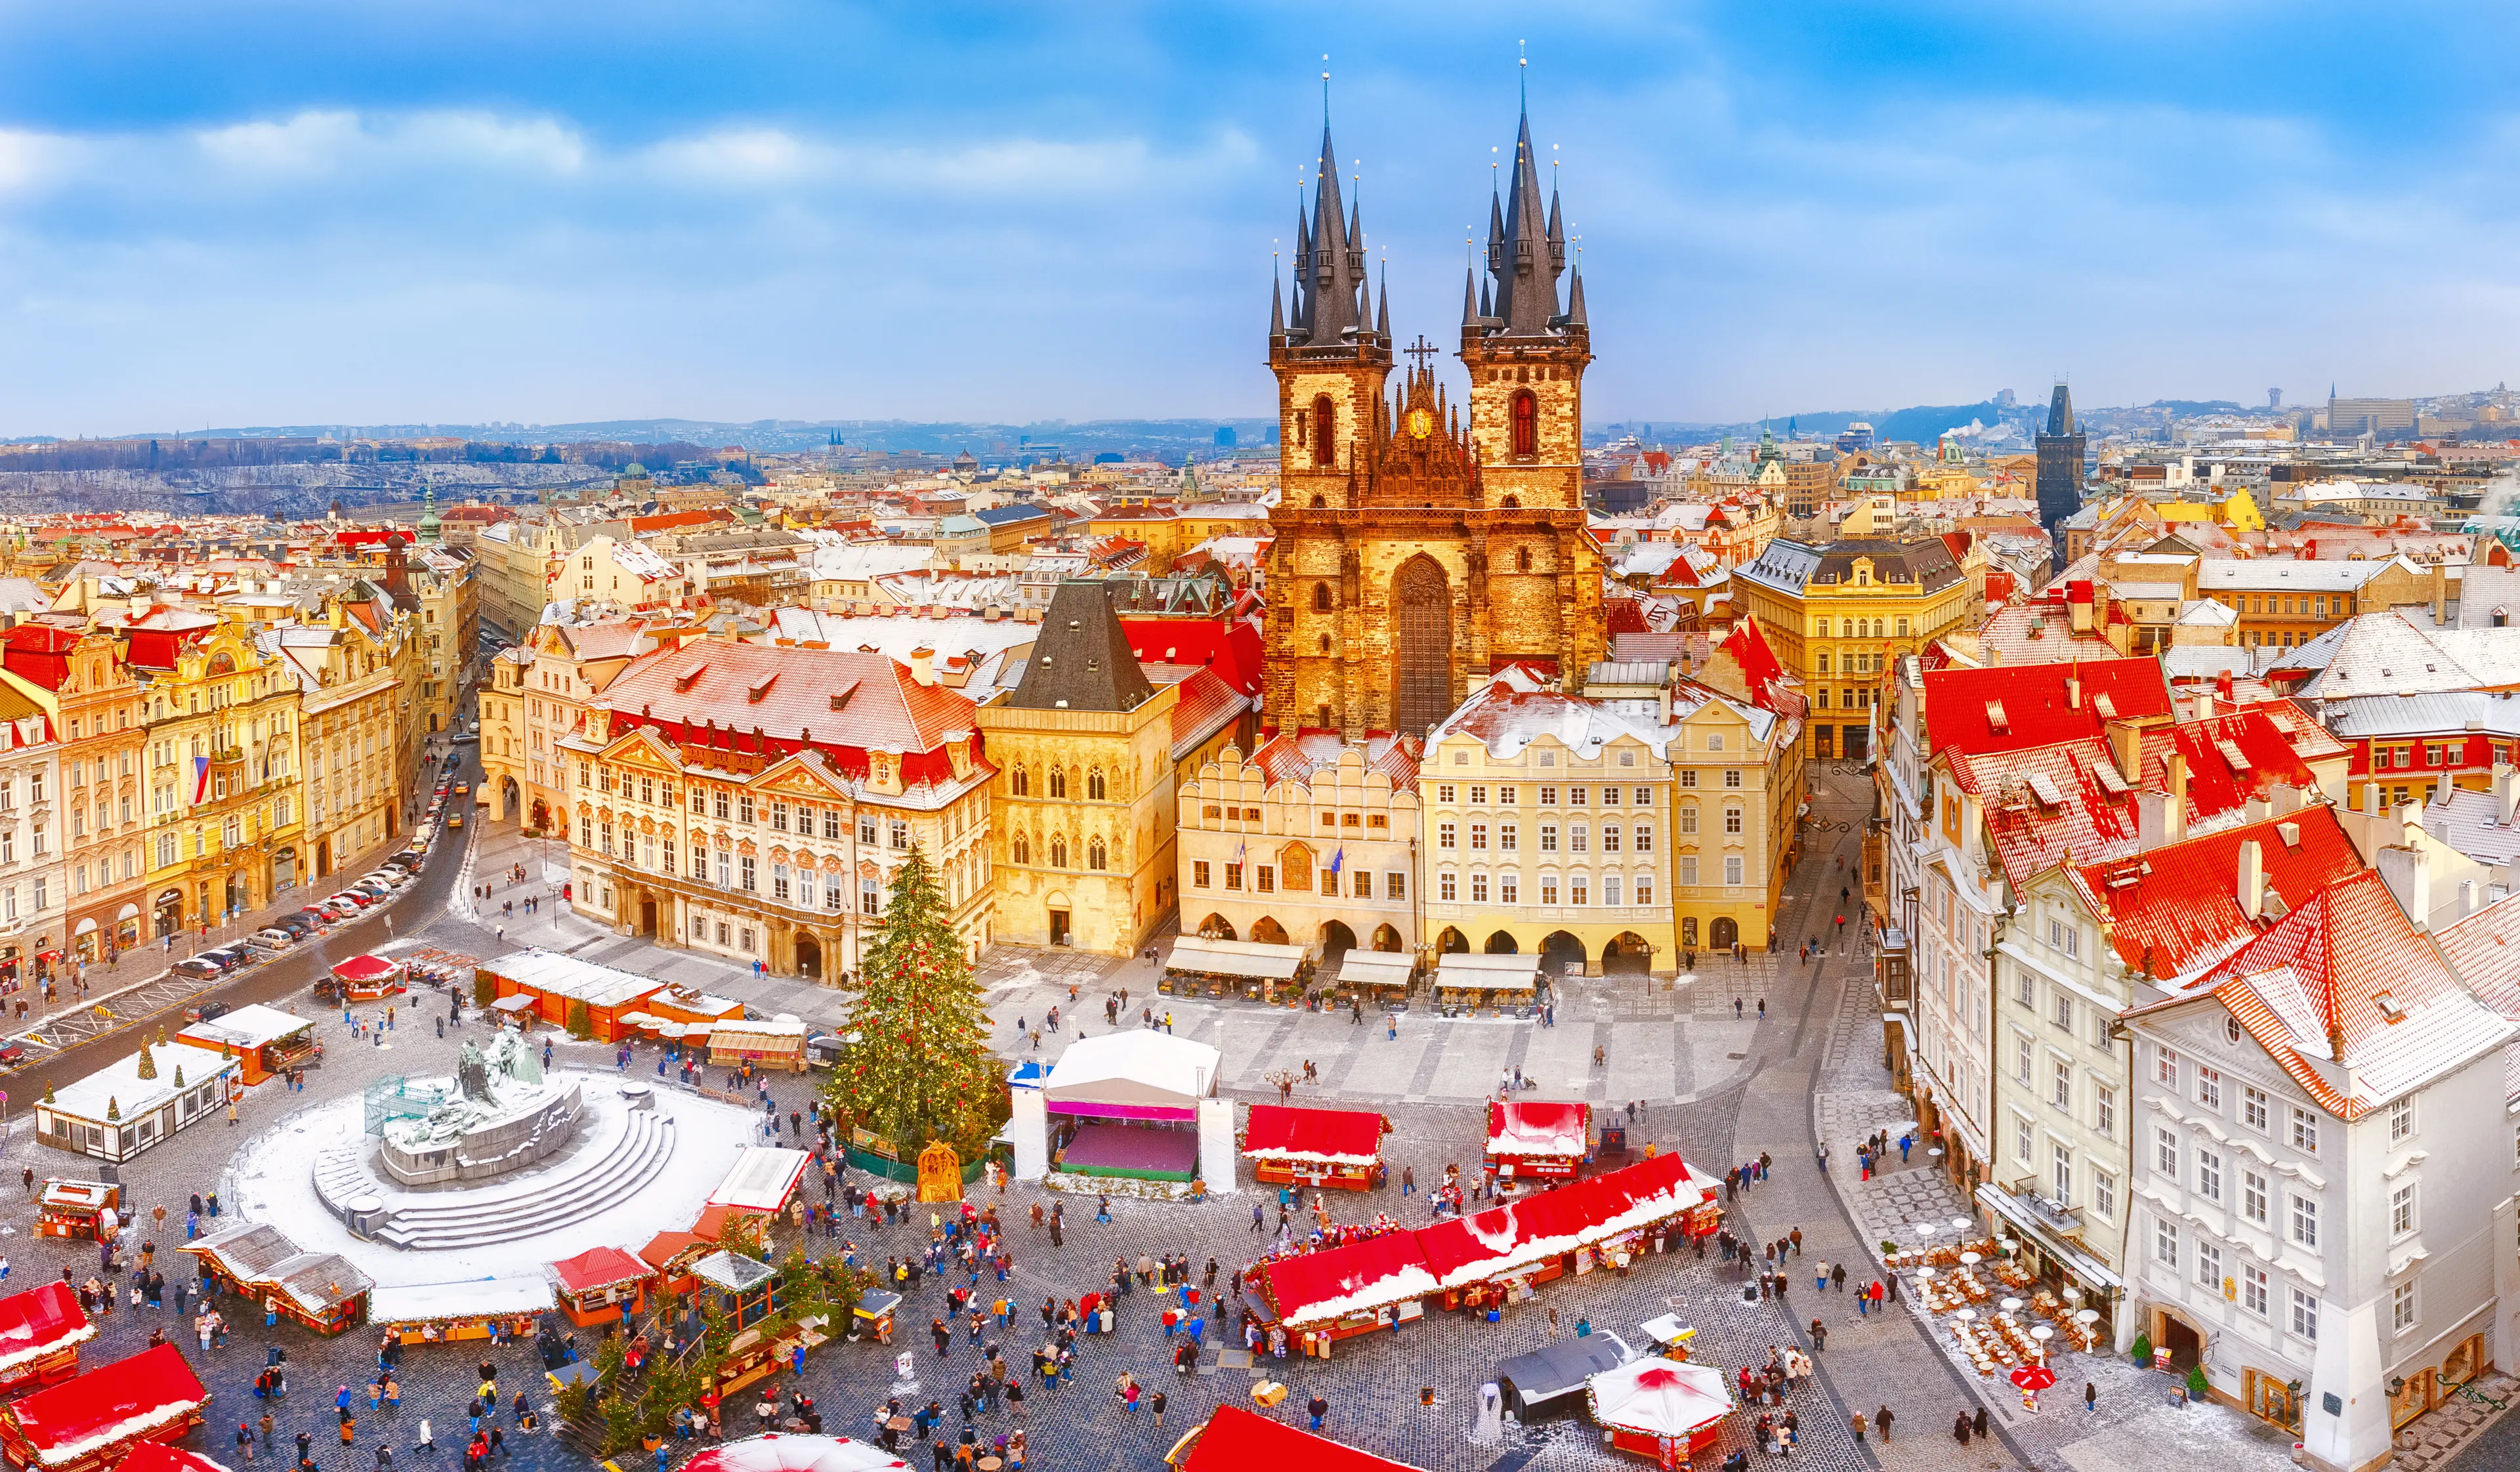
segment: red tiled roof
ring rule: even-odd
[[[902,754],[904,784],[953,780],[941,749],[950,733],[976,731],[973,702],[951,690],[919,684],[904,666],[884,655],[858,651],[710,643],[660,649],[634,660],[606,691],[603,705],[610,711],[608,736],[618,737],[647,720],[657,724],[667,740],[705,746],[712,722],[720,742],[752,752],[755,731],[777,756],[795,750],[808,733],[850,778],[864,776],[869,749]],[[844,708],[832,710],[831,700],[845,695]]]
[[[2145,1011],[2211,994],[2324,1109],[2349,1121],[2488,1050],[2501,1048],[2515,1030],[2468,990],[2428,938],[2412,928],[2377,872],[2366,871],[2326,888],[2180,995]],[[2334,1084],[2318,1062],[2343,1063],[2346,1083]]]
[[[1247,697],[1234,691],[1213,667],[1198,668],[1181,683],[1178,700],[1171,718],[1170,736],[1175,745],[1200,738],[1213,732],[1220,719],[1230,710],[1238,711],[1247,703]]]
[[[1799,718],[1804,712],[1804,696],[1789,687],[1784,668],[1767,641],[1756,617],[1744,615],[1717,647],[1733,658],[1743,673],[1752,701],[1766,711]]]
[[[1282,781],[1308,781],[1313,773],[1335,764],[1345,743],[1339,733],[1311,731],[1274,736],[1253,752],[1250,761],[1262,769],[1266,782],[1273,785]],[[1396,790],[1417,791],[1418,765],[1415,742],[1386,733],[1369,735],[1365,761],[1369,771],[1379,771],[1390,779]]]
[[[1249,619],[1223,620],[1207,617],[1152,616],[1133,617],[1124,615],[1120,622],[1133,653],[1144,664],[1207,664],[1238,692],[1250,696],[1259,693],[1262,668],[1262,644],[1258,625]]]
[[[1980,756],[2101,735],[2108,719],[2138,720],[2167,716],[2172,710],[2171,694],[2158,660],[2149,656],[1939,670],[1924,675],[1925,728],[1932,752],[1949,747]],[[2100,714],[2100,696],[2106,695],[2111,716]]]
[[[69,674],[68,652],[77,645],[80,636],[74,631],[48,625],[30,623],[18,625],[0,634],[0,659],[11,672],[58,693]]]
[[[2156,977],[2175,978],[2221,959],[2258,936],[2282,914],[2305,903],[2319,888],[2362,871],[2362,860],[2329,805],[2316,803],[2282,818],[2232,828],[2115,860],[2082,866],[2077,875],[2121,959]],[[2264,876],[2283,903],[2253,923],[2239,908],[2237,881],[2241,844],[2258,842]],[[2285,843],[2282,830],[2289,825],[2297,841]]]

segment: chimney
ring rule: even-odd
[[[2162,846],[2167,841],[2168,825],[2167,815],[2171,799],[2165,792],[2146,791],[2138,796],[2138,851],[2149,851]]]
[[[2448,564],[2436,562],[2431,567],[2433,613],[2437,627],[2447,623],[2448,588]]]
[[[2270,804],[2272,816],[2280,818],[2299,810],[2302,805],[2300,791],[2288,782],[2278,781],[2270,788]]]
[[[2239,845],[2235,885],[2238,905],[2245,917],[2254,923],[2262,917],[2266,885],[2263,852],[2259,840],[2249,839]]]
[[[2380,849],[2375,867],[2412,927],[2418,930],[2427,930],[2430,908],[2430,865],[2427,849],[2401,845]]]
[[[2494,770],[2493,789],[2497,822],[2507,826],[2513,822],[2515,799],[2520,799],[2520,772],[2508,764],[2498,764]]]
[[[2142,782],[2139,728],[2129,722],[2112,720],[2104,727],[2121,778],[2132,787],[2140,787]]]
[[[2066,686],[2070,709],[2078,711],[2082,709],[2082,682],[2078,675],[2069,675]]]
[[[2175,843],[2183,840],[2187,795],[2187,775],[2185,759],[2182,753],[2174,748],[2167,758],[2169,806],[2166,821],[2167,841]]]
[[[2477,881],[2471,878],[2461,880],[2458,887],[2457,914],[2462,918],[2473,914],[2481,907]]]
[[[909,666],[916,682],[923,686],[934,686],[933,660],[934,652],[932,647],[923,646],[911,651]]]
[[[2215,704],[2214,695],[2210,692],[2199,692],[2194,697],[2192,703],[2193,719],[2200,722],[2212,719],[2215,714]]]

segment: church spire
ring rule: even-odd
[[[1492,201],[1492,240],[1488,264],[1496,282],[1495,315],[1502,320],[1501,333],[1515,336],[1547,335],[1558,326],[1556,279],[1564,270],[1562,236],[1554,207],[1544,207],[1526,111],[1519,120],[1512,170],[1498,218]]]
[[[1367,299],[1361,212],[1343,202],[1337,179],[1336,152],[1326,120],[1316,174],[1316,191],[1309,222],[1298,221],[1301,239],[1295,272],[1300,301],[1294,331],[1308,346],[1338,346],[1371,322],[1363,305]]]

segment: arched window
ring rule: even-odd
[[[1012,854],[1013,862],[1019,865],[1030,864],[1028,839],[1024,835],[1019,833],[1013,836],[1012,846]]]
[[[1312,509],[1327,509],[1327,498],[1316,493],[1311,499],[1310,505]]]
[[[1314,463],[1317,467],[1327,468],[1335,465],[1334,423],[1334,408],[1331,398],[1326,394],[1316,396],[1311,414]]]
[[[1051,867],[1064,870],[1067,866],[1067,846],[1063,836],[1054,836],[1050,844]]]
[[[1518,457],[1531,457],[1537,455],[1537,398],[1527,390],[1516,393],[1511,402],[1510,418],[1511,431],[1511,453]]]
[[[1325,581],[1315,583],[1313,594],[1313,606],[1315,611],[1320,612],[1331,611],[1333,604],[1333,596],[1329,585]]]
[[[1528,572],[1532,570],[1533,561],[1530,550],[1526,547],[1517,551],[1517,571]]]
[[[1090,800],[1101,801],[1105,799],[1107,795],[1105,777],[1101,768],[1096,768],[1090,774],[1087,781],[1087,795]]]
[[[1103,841],[1099,835],[1089,841],[1087,853],[1087,867],[1094,870],[1103,870],[1106,867],[1106,849]]]
[[[1517,495],[1508,494],[1502,499],[1501,506],[1505,509],[1519,509],[1520,503]]]
[[[1049,795],[1054,798],[1064,798],[1066,794],[1066,774],[1061,770],[1054,768],[1049,775]]]
[[[1330,653],[1330,640],[1328,635],[1325,634],[1319,637],[1319,651],[1324,654]]]
[[[1019,766],[1013,769],[1011,779],[1011,788],[1013,795],[1022,796],[1029,794],[1029,779],[1027,770]]]

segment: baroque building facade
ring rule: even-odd
[[[1544,201],[1525,116],[1507,195],[1492,201],[1485,280],[1466,280],[1459,355],[1471,383],[1466,415],[1434,380],[1432,346],[1421,337],[1396,396],[1388,301],[1372,302],[1360,213],[1342,203],[1328,125],[1310,219],[1298,218],[1291,311],[1274,289],[1268,357],[1280,390],[1282,496],[1271,515],[1266,709],[1278,729],[1335,731],[1352,739],[1379,730],[1420,737],[1496,669],[1512,662],[1560,672],[1576,680],[1603,653],[1601,554],[1589,529],[1582,497],[1581,382],[1592,358],[1580,273],[1559,292],[1569,262],[1557,203]]]

